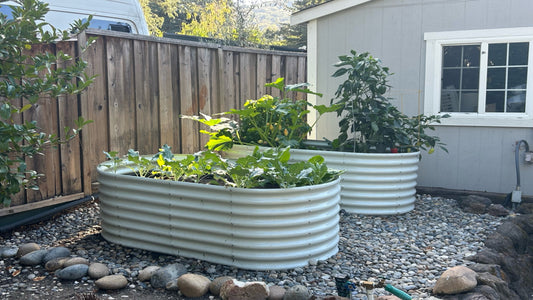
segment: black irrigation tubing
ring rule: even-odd
[[[97,198],[98,194],[97,193],[92,195],[81,198],[80,199],[64,203],[34,215],[29,216],[8,224],[0,225],[0,233],[8,232],[18,227],[25,225],[34,224],[41,221],[48,219],[55,214],[70,208],[84,203]]]

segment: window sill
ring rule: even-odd
[[[504,127],[533,128],[533,117],[528,115],[510,116],[505,116],[490,114],[489,115],[474,113],[449,113],[450,117],[441,119],[441,124],[434,124],[437,126],[461,126],[484,127]]]

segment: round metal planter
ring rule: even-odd
[[[420,152],[394,154],[390,153],[352,153],[344,152],[291,149],[291,159],[298,160],[304,160],[316,155],[323,156],[329,168],[344,170],[345,172],[341,177],[341,208],[351,213],[370,215],[390,215],[406,213],[414,209],[416,194],[416,184],[419,158]]]
[[[246,269],[263,270],[292,268],[307,265],[310,259],[324,260],[338,252],[340,179],[321,185],[283,189],[246,189],[144,178],[128,175],[132,171],[126,167],[120,167],[116,171],[108,167],[110,163],[103,163],[97,167],[98,174],[103,236],[107,240],[121,245],[174,255],[183,256]]]

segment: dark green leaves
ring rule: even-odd
[[[9,206],[12,196],[25,188],[37,189],[36,179],[42,175],[33,170],[27,170],[25,161],[40,153],[44,147],[66,142],[74,137],[82,127],[91,122],[80,118],[76,123],[76,128],[65,127],[65,138],[61,140],[56,136],[42,132],[34,122],[20,122],[22,113],[31,109],[40,99],[67,94],[79,93],[91,83],[93,78],[88,76],[83,72],[88,63],[69,56],[59,51],[55,54],[49,51],[37,51],[36,47],[41,47],[45,44],[53,44],[60,40],[70,39],[70,33],[56,29],[44,22],[45,16],[48,11],[48,4],[34,0],[15,0],[17,6],[11,6],[13,18],[7,19],[6,15],[0,14],[0,198],[0,202],[5,206]],[[79,27],[86,28],[88,23],[78,22]]]
[[[438,146],[446,151],[438,137],[428,135],[423,132],[427,129],[434,130],[430,124],[440,122],[440,116],[417,116],[410,118],[398,110],[385,95],[389,87],[386,80],[390,74],[388,68],[381,66],[381,62],[367,53],[358,54],[355,50],[350,50],[351,55],[344,55],[339,57],[339,62],[334,65],[339,68],[333,73],[333,77],[345,77],[345,81],[341,83],[335,93],[335,98],[331,101],[337,108],[337,114],[340,118],[339,125],[339,136],[331,143],[335,148],[343,151],[366,152],[382,152],[391,151],[394,147],[400,152],[409,152],[421,149],[433,152],[434,147]]]

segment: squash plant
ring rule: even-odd
[[[233,161],[223,159],[218,153],[208,150],[189,155],[175,156],[168,145],[164,145],[157,154],[150,158],[140,156],[138,152],[130,150],[126,158],[122,159],[118,157],[117,152],[104,152],[111,162],[106,166],[110,169],[115,169],[120,166],[127,166],[132,169],[132,175],[157,179],[220,185],[242,188],[285,188],[314,185],[330,182],[338,178],[342,172],[328,169],[322,156],[314,156],[307,160],[294,163],[289,163],[290,156],[289,147],[283,148],[272,148],[261,152],[257,146],[252,154]]]
[[[288,96],[292,93],[299,92],[307,94],[323,95],[312,91],[307,88],[308,84],[304,83],[292,85],[285,85],[284,78],[279,78],[275,81],[264,86],[280,90],[281,97],[266,95],[256,100],[247,100],[242,109],[233,109],[220,115],[235,115],[239,121],[224,117],[214,118],[205,115],[199,116],[180,116],[183,118],[197,121],[209,127],[211,131],[201,130],[201,132],[211,136],[206,146],[210,150],[223,150],[230,149],[234,144],[253,145],[272,147],[284,147],[289,146],[297,148],[302,147],[302,143],[313,128],[318,120],[324,113],[336,111],[340,106],[336,105],[329,106],[321,105],[312,105],[305,100],[293,100]],[[319,115],[316,121],[312,124],[307,123],[307,116],[310,112],[309,106],[315,109]]]

